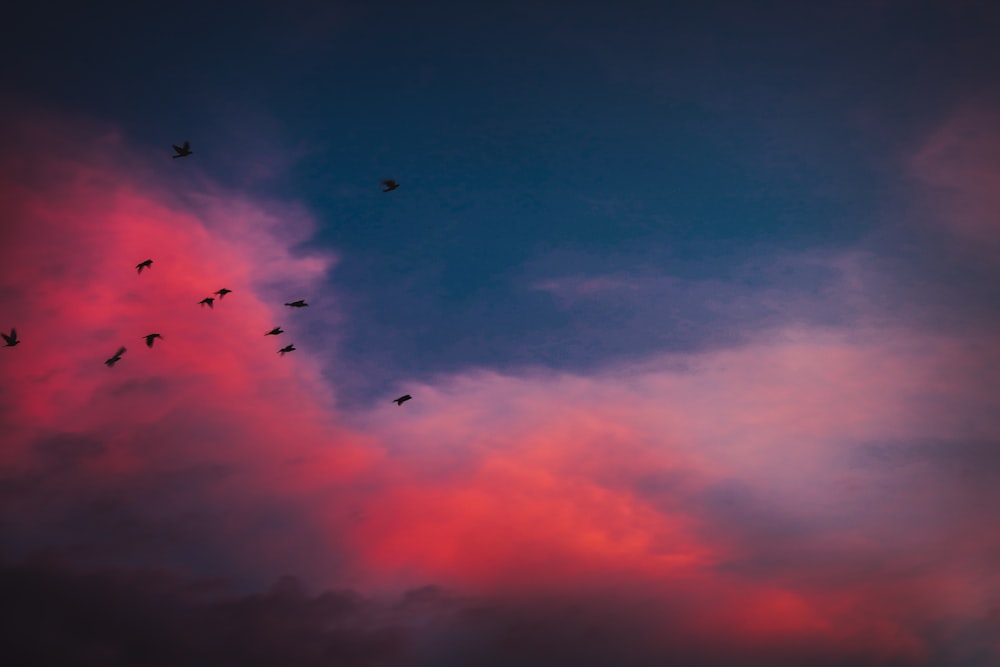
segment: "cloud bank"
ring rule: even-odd
[[[1,355],[0,525],[5,589],[0,615],[16,632],[5,650],[18,664],[59,664],[72,655],[86,665],[246,664],[333,665],[662,664],[669,659],[691,665],[987,665],[1000,658],[1000,541],[990,529],[999,489],[1000,345],[988,319],[961,332],[925,330],[876,310],[857,281],[870,279],[862,253],[807,259],[835,276],[816,298],[842,315],[826,323],[781,309],[781,285],[722,293],[716,307],[768,311],[736,344],[694,354],[661,354],[583,375],[534,369],[511,375],[482,369],[400,383],[416,399],[400,408],[387,400],[364,411],[344,415],[320,366],[337,366],[337,352],[306,346],[283,358],[275,353],[301,330],[334,332],[339,317],[332,253],[299,252],[315,224],[304,208],[215,187],[189,162],[140,154],[125,138],[101,125],[36,114],[9,119],[2,165],[4,211],[0,328],[17,327],[24,344]],[[573,276],[540,286],[571,300],[634,292],[627,276]],[[972,164],[934,138],[918,162],[928,174]],[[221,286],[234,290],[209,311],[196,303]],[[101,363],[121,344],[129,349],[114,369]],[[314,306],[294,312],[281,303],[304,297]],[[140,338],[153,330],[165,336],[149,350]],[[819,306],[790,289],[798,309]],[[278,341],[262,334],[278,324],[288,331]],[[133,266],[149,256],[154,266],[138,276]],[[669,284],[679,294],[705,287]]]

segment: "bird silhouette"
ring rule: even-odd
[[[412,395],[406,394],[400,397],[392,400],[398,405],[396,406],[401,406],[405,402],[412,399]]]
[[[208,305],[209,307],[214,309],[213,302],[214,304],[214,298],[210,297],[207,297],[197,303],[204,305]]]
[[[174,159],[187,156],[194,153],[190,150],[190,142],[186,140],[182,146],[173,145],[174,150],[177,154],[172,156]]]
[[[286,302],[284,305],[297,308],[306,307],[309,305],[303,300],[298,300],[293,302]]]
[[[13,347],[17,345],[21,342],[17,337],[16,328],[12,328],[10,335],[5,334],[1,333],[0,334],[6,343],[5,347]]]
[[[399,183],[392,179],[387,179],[380,182],[384,187],[382,191],[387,192],[393,191],[399,187]]]
[[[280,327],[276,327],[263,335],[278,335],[282,333],[283,333],[283,331]]]
[[[109,367],[113,367],[117,362],[121,360],[121,356],[127,351],[125,346],[119,348],[115,355],[108,359],[104,363]]]
[[[162,335],[158,333],[153,333],[148,335],[144,336],[146,343],[147,347],[152,348],[154,343],[154,339],[158,338],[163,339]]]
[[[226,294],[233,292],[232,291],[232,290],[225,288],[223,288],[213,293],[218,295],[221,300]]]
[[[150,268],[153,261],[152,259],[148,259],[136,265],[137,273],[141,274],[144,268]]]
[[[278,352],[281,356],[283,356],[287,353],[293,351],[297,349],[291,344],[288,345],[280,349]]]

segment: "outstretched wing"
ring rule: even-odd
[[[126,352],[126,347],[123,346],[119,348],[119,349],[114,356],[119,358],[122,354]]]
[[[184,153],[187,147],[187,145],[185,142],[185,146],[183,148],[176,145],[172,145],[172,146],[177,153]]]
[[[12,330],[12,335],[8,336],[7,334],[1,333],[0,334],[3,338],[8,344],[12,344],[16,337],[16,330]]]

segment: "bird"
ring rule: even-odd
[[[109,367],[113,367],[117,362],[121,360],[121,355],[126,352],[126,347],[122,346],[115,354],[115,355],[108,359],[104,363]]]
[[[309,305],[303,300],[298,300],[293,302],[286,302],[284,305],[297,308],[306,307]]]
[[[153,333],[148,335],[144,336],[146,343],[147,347],[151,348],[153,347],[154,339],[158,338],[163,339],[162,335],[158,333]]]
[[[226,294],[233,292],[232,291],[232,290],[225,288],[223,288],[213,293],[218,295],[221,300]]]
[[[187,156],[194,153],[190,150],[190,142],[186,140],[182,146],[173,145],[174,150],[177,154],[172,156],[174,159]]]
[[[398,405],[396,406],[401,406],[405,402],[412,399],[412,395],[406,394],[392,400]]]
[[[278,352],[281,356],[284,356],[286,352],[287,353],[293,351],[297,349],[291,344],[288,345],[280,349]]]
[[[276,327],[263,335],[278,335],[284,332],[283,331],[280,327]]]
[[[141,275],[143,268],[150,268],[153,261],[152,259],[148,259],[136,265],[137,273]]]
[[[208,305],[210,308],[214,308],[213,304],[214,302],[214,298],[210,297],[206,297],[198,303],[202,305]]]
[[[6,343],[5,347],[13,347],[21,342],[17,337],[16,328],[12,328],[10,335],[0,333]]]
[[[385,192],[389,192],[398,188],[400,183],[392,179],[387,179],[380,182],[385,186],[382,191]]]

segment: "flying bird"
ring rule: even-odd
[[[387,179],[380,182],[384,187],[382,191],[387,192],[393,191],[399,187],[399,183],[392,179]]]
[[[226,294],[233,292],[232,291],[232,290],[225,288],[223,288],[213,293],[218,295],[221,300]]]
[[[293,302],[286,302],[284,305],[297,308],[306,307],[309,305],[303,300],[298,300]]]
[[[21,342],[17,337],[16,328],[12,328],[10,335],[0,333],[6,343],[5,347],[13,347]]]
[[[148,335],[144,336],[146,343],[147,347],[151,348],[153,347],[154,339],[159,338],[162,340],[162,335],[158,333],[153,333]]]
[[[284,356],[286,352],[287,353],[293,351],[297,349],[291,344],[288,345],[280,349],[278,352],[281,356]]]
[[[141,275],[143,268],[150,268],[153,261],[152,259],[148,259],[136,265],[137,273]]]
[[[209,307],[214,309],[213,302],[214,304],[214,298],[210,297],[207,297],[197,303],[201,304],[199,305],[208,305]]]
[[[401,406],[405,402],[412,399],[412,395],[406,394],[400,397],[392,400],[398,405],[396,406]]]
[[[113,367],[117,362],[121,360],[122,354],[126,352],[126,348],[124,346],[119,348],[115,355],[108,359],[104,363],[109,367]]]
[[[190,142],[186,140],[182,146],[173,145],[174,150],[177,154],[172,156],[174,159],[187,156],[194,153],[190,150]]]
[[[283,333],[283,331],[280,327],[276,327],[263,335],[278,335],[282,333]]]

